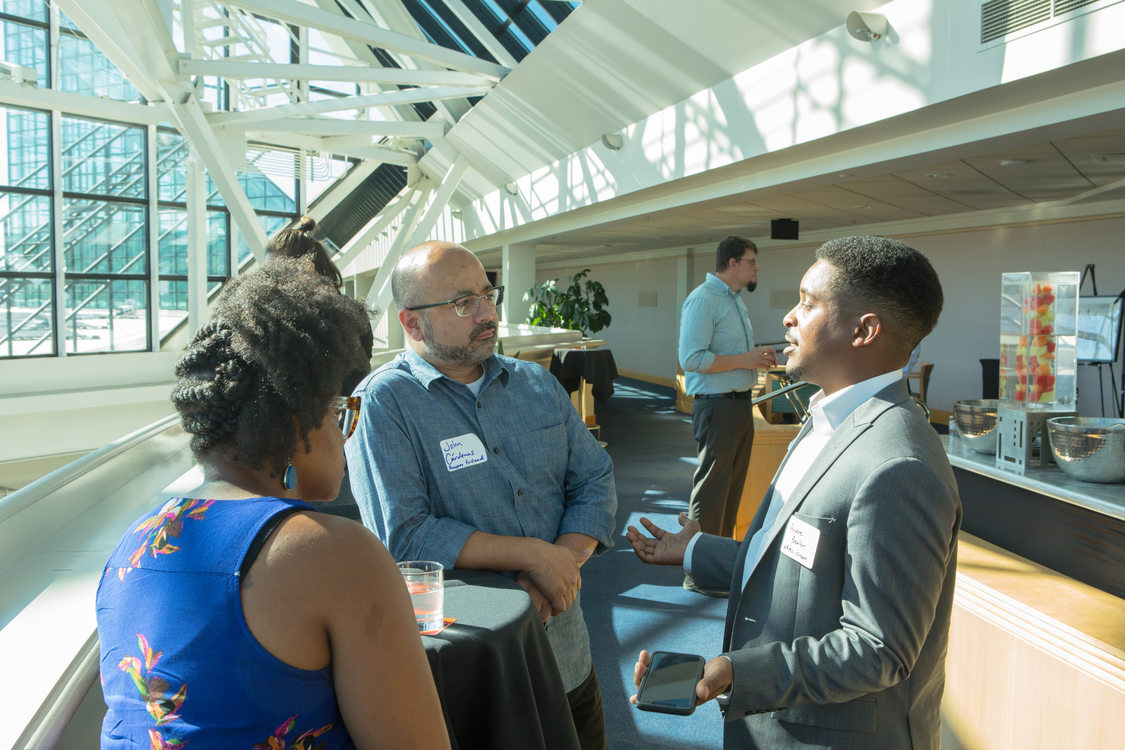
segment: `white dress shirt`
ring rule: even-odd
[[[816,460],[837,429],[854,410],[885,388],[901,380],[903,376],[902,370],[895,370],[846,387],[827,397],[822,390],[815,393],[809,401],[810,425],[804,437],[791,444],[789,452],[772,484],[773,491],[768,499],[769,504],[762,526],[750,539],[742,575],[740,590],[745,588],[751,574],[764,553],[766,541],[772,537],[772,528],[795,487]],[[690,561],[694,547],[702,532],[693,536],[685,550],[684,567],[687,573],[691,573]]]

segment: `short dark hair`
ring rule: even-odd
[[[831,240],[816,250],[816,257],[830,264],[834,269],[829,286],[843,305],[868,307],[874,312],[897,321],[904,335],[903,347],[910,352],[935,326],[943,306],[943,293],[939,279],[929,260],[915,248],[898,240],[877,236],[853,236]]]
[[[338,267],[334,264],[322,242],[313,236],[317,225],[315,220],[308,216],[302,216],[296,225],[278,232],[269,242],[266,248],[266,257],[307,258],[311,259],[316,273],[327,278],[334,283],[338,290],[343,287],[343,277]]]
[[[197,460],[217,449],[257,470],[269,463],[274,474],[280,474],[294,454],[298,437],[293,428],[296,417],[300,438],[308,449],[307,432],[321,425],[333,397],[349,394],[370,368],[373,336],[364,305],[338,292],[327,279],[311,272],[303,260],[278,258],[228,282],[221,293],[210,322],[198,330],[176,367],[177,380],[171,395]]]
[[[732,235],[726,237],[718,243],[716,257],[715,272],[721,272],[726,270],[731,260],[742,258],[747,250],[752,250],[757,255],[757,248],[754,242],[747,238]]]

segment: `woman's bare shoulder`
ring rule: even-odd
[[[302,511],[293,514],[280,524],[269,550],[269,558],[277,563],[277,572],[296,574],[313,586],[326,586],[339,594],[339,587],[356,588],[366,587],[390,577],[396,584],[398,573],[393,558],[375,535],[361,524],[350,519],[318,512]]]

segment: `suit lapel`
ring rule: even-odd
[[[792,454],[793,449],[808,433],[811,429],[811,422],[806,422],[791,443],[786,455],[774,476],[744,537],[740,544],[738,554],[735,561],[729,594],[732,601],[738,601],[741,590],[741,585],[749,541],[762,525],[773,495],[775,482]],[[736,614],[736,607],[728,607],[724,637],[724,643],[729,643]]]
[[[855,409],[836,430],[808,470],[795,487],[791,498],[786,501],[768,535],[765,546],[766,555],[777,536],[811,491],[850,445],[867,430],[878,416],[901,400],[896,388],[906,391],[901,382],[885,389]],[[807,433],[808,423],[798,436],[801,440]],[[746,544],[739,554],[744,560]],[[755,522],[760,523],[759,513],[755,518]],[[786,457],[786,462],[792,454],[791,450]]]

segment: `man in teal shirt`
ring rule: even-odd
[[[776,353],[770,348],[755,348],[752,324],[739,292],[755,290],[758,275],[757,248],[750,239],[729,235],[717,246],[715,271],[686,298],[682,311],[678,348],[679,362],[685,373],[685,391],[693,396],[692,425],[698,448],[698,459],[689,506],[689,517],[699,522],[703,532],[732,538],[754,435],[751,392],[756,380],[756,368],[776,366]],[[684,580],[685,588],[711,594],[726,595],[697,588],[689,575]]]

